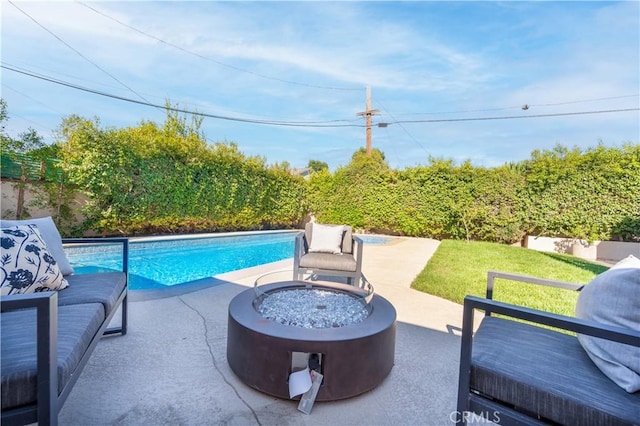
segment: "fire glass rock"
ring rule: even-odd
[[[368,317],[368,311],[362,301],[355,297],[345,293],[323,289],[299,288],[297,289],[283,290],[270,293],[260,304],[256,310],[265,318],[286,325],[312,329],[317,328],[334,328],[347,326],[360,323]]]

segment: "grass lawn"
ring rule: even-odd
[[[586,284],[596,275],[608,269],[604,266],[568,255],[541,252],[519,247],[514,247],[495,243],[443,240],[425,268],[416,278],[412,284],[412,288],[459,303],[463,303],[463,299],[467,294],[485,297],[487,271],[492,270],[515,273],[549,279]],[[499,279],[495,280],[494,299],[505,302],[565,315],[573,316],[578,293],[571,291]]]

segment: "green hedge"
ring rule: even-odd
[[[62,125],[63,140],[60,144],[62,166],[72,183],[88,194],[89,202],[83,210],[87,220],[85,228],[96,230],[105,235],[121,233],[126,235],[164,233],[173,233],[280,228],[298,226],[304,216],[305,183],[302,178],[292,176],[285,165],[267,167],[263,159],[254,157],[244,157],[234,144],[208,144],[199,131],[199,122],[189,124],[178,116],[169,114],[163,127],[148,121],[134,128],[118,129],[101,128],[98,120],[89,120],[74,116],[67,118]]]
[[[550,151],[535,151],[529,161],[492,168],[475,167],[468,162],[456,166],[452,161],[431,159],[429,165],[410,168],[399,171],[390,169],[379,150],[368,157],[361,151],[354,154],[351,162],[333,173],[323,172],[312,175],[309,196],[311,210],[322,222],[345,223],[368,231],[422,237],[463,239],[513,243],[519,241],[527,234],[576,238],[631,241],[640,241],[640,145],[625,144],[620,148],[608,148],[601,145],[583,152],[577,148],[570,150],[560,146]]]
[[[427,165],[397,170],[389,168],[382,152],[374,149],[370,156],[362,149],[354,154],[349,164],[334,171],[320,168],[307,181],[290,173],[287,164],[267,166],[261,157],[245,157],[233,143],[208,143],[200,131],[200,120],[194,117],[191,122],[168,111],[165,123],[144,122],[135,127],[121,129],[101,127],[99,121],[72,116],[63,121],[57,152],[61,159],[60,166],[70,182],[90,197],[84,211],[87,221],[82,227],[108,234],[140,234],[282,228],[299,227],[309,213],[324,223],[344,223],[364,231],[421,237],[461,239],[514,243],[528,235],[557,236],[590,240],[605,239],[640,242],[640,145],[628,143],[618,147],[599,146],[586,150],[559,147],[548,151],[534,151],[529,160],[492,168],[474,166],[469,162],[454,164],[452,160],[431,159]]]
[[[527,229],[530,233],[555,236],[578,237],[588,240],[609,239],[613,240],[640,241],[640,145],[625,144],[620,148],[608,148],[601,145],[583,152],[578,149],[569,150],[563,147],[558,147],[552,151],[540,152],[535,150],[531,160],[524,163],[528,198],[532,200]]]

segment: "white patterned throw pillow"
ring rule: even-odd
[[[61,236],[51,216],[35,218],[21,220],[8,220],[4,219],[0,220],[0,228],[25,225],[36,225],[50,253],[56,260],[59,268],[63,275],[69,275],[74,272],[64,250]]]
[[[60,290],[67,287],[68,283],[62,274],[55,259],[50,253],[36,225],[21,225],[2,228],[0,234],[1,240],[0,263],[2,281],[0,285],[0,295],[22,294],[46,291]]]

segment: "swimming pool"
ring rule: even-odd
[[[390,241],[392,237],[389,237],[381,235],[376,235],[370,234],[372,235],[355,234],[361,239],[362,239],[364,244],[379,245],[385,244],[389,242]]]
[[[157,289],[215,276],[224,273],[286,259],[293,256],[296,231],[264,232],[246,235],[217,236],[145,240],[132,240],[129,244],[129,286],[133,290]],[[113,270],[121,270],[121,254],[118,246],[100,244],[86,247],[74,246],[64,248],[76,274],[90,273]],[[388,239],[378,236],[361,236],[366,244],[384,244]]]
[[[161,288],[209,277],[227,272],[277,261],[293,257],[295,232],[283,232],[199,238],[149,240],[132,240],[129,245],[129,285],[132,290]],[[121,255],[117,247],[105,245],[97,245],[89,247],[70,247],[65,250],[76,273],[92,273],[97,271],[116,270],[121,268]]]

